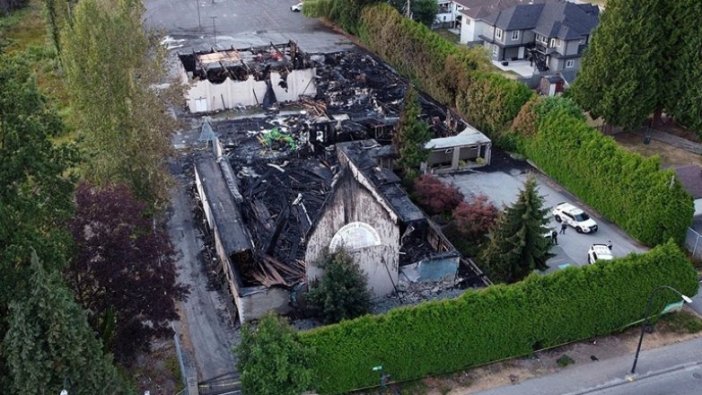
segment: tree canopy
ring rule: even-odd
[[[543,199],[538,193],[535,177],[529,177],[525,183],[524,188],[520,193],[516,202],[510,207],[506,208],[495,224],[491,236],[491,240],[481,255],[480,261],[489,278],[495,282],[505,282],[509,283],[519,281],[531,273],[534,269],[543,270],[548,268],[545,262],[548,258],[551,241],[543,236],[550,230],[545,226],[548,222],[547,216],[548,210],[543,207]]]
[[[282,318],[269,314],[262,319],[255,328],[252,324],[243,325],[240,345],[234,350],[239,358],[237,368],[241,375],[241,382],[243,391],[248,394],[273,395],[298,395],[309,389],[312,385],[311,356],[310,350],[301,343],[298,334]]]
[[[165,55],[156,35],[146,33],[142,23],[143,6],[140,0],[82,0],[74,7],[72,23],[66,27],[62,36],[63,60],[74,110],[75,122],[83,139],[82,147],[88,156],[84,173],[89,180],[98,185],[113,183],[126,183],[139,199],[157,207],[166,202],[169,176],[166,166],[166,160],[171,151],[170,135],[179,126],[167,110],[167,105],[180,96],[177,89],[157,90],[156,86],[164,81],[166,73],[164,65]]]
[[[9,320],[9,327],[3,342],[3,352],[6,356],[9,375],[9,387],[12,394],[57,394],[63,389],[68,389],[70,394],[85,395],[105,394],[114,395],[127,393],[126,386],[111,363],[111,358],[103,353],[101,346],[87,322],[85,312],[74,302],[70,291],[66,288],[57,272],[49,272],[44,269],[36,253],[32,252],[28,297],[10,303]]]
[[[64,266],[66,261],[68,234],[65,229],[65,223],[71,212],[72,177],[69,168],[75,163],[76,151],[70,146],[55,146],[51,139],[61,133],[63,129],[60,119],[38,90],[28,65],[22,59],[0,54],[0,186],[0,282],[0,342],[4,338],[9,324],[9,305],[22,300],[32,288],[29,283],[30,256],[33,250],[45,262],[48,271],[54,271]],[[5,381],[12,379],[6,359],[8,347],[4,343],[0,345],[0,387],[5,388]]]
[[[702,84],[702,72],[699,66],[702,59],[699,49],[702,38],[702,31],[698,22],[702,16],[702,8],[697,0],[682,0],[678,1],[656,0],[632,1],[628,0],[609,0],[601,18],[600,25],[594,33],[572,92],[578,103],[595,117],[603,117],[608,123],[629,128],[638,127],[652,112],[657,117],[663,111],[667,111],[693,128],[702,126],[702,102],[699,97]]]
[[[369,312],[371,296],[367,286],[367,279],[366,275],[347,253],[342,250],[324,257],[319,266],[325,271],[322,276],[311,288],[307,295],[307,300],[312,310],[320,316],[327,323],[334,323],[346,319],[351,319]]]
[[[76,194],[76,214],[69,224],[75,245],[74,258],[65,272],[65,277],[75,293],[77,301],[90,313],[89,320],[94,329],[101,335],[106,346],[121,363],[128,364],[138,351],[148,351],[152,337],[171,337],[170,321],[178,319],[175,301],[185,299],[188,289],[178,282],[174,259],[174,251],[169,238],[162,226],[155,226],[147,213],[145,204],[136,200],[125,185],[116,185],[94,188],[84,183],[78,186]]]
[[[421,109],[418,93],[414,87],[409,87],[405,95],[404,104],[394,141],[399,156],[398,165],[402,168],[405,179],[409,181],[413,180],[418,176],[420,164],[427,159],[428,151],[424,147],[426,143],[431,139],[431,135],[428,125],[419,118],[421,114]]]

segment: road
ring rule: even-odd
[[[234,323],[235,313],[228,295],[224,292],[211,289],[208,285],[208,279],[199,255],[202,245],[194,222],[189,199],[186,192],[189,181],[182,170],[182,155],[172,167],[175,183],[172,189],[171,206],[172,215],[168,225],[170,235],[178,254],[179,281],[189,285],[191,292],[187,301],[180,304],[181,320],[176,326],[185,350],[192,354],[200,381],[231,372],[235,370],[235,360],[231,350],[238,338]]]
[[[645,350],[646,342],[644,338],[644,348],[640,355],[637,371],[631,382],[628,378],[633,360],[633,354],[571,367],[563,370],[556,374],[524,381],[515,385],[501,387],[478,393],[482,395],[582,395],[588,394],[599,395],[622,395],[626,394],[647,395],[702,395],[702,337],[651,350]]]
[[[310,53],[338,51],[352,46],[346,38],[331,31],[317,20],[304,17],[300,12],[291,12],[290,6],[297,3],[297,0],[145,0],[145,22],[148,27],[162,31],[168,35],[167,40],[169,47],[185,53],[193,49],[208,49],[216,44],[219,48],[228,48],[232,46],[239,48],[285,42],[292,40],[298,42],[302,49]]]
[[[454,183],[466,197],[482,193],[488,196],[491,201],[499,207],[512,204],[516,199],[518,194],[529,174],[536,175],[538,184],[538,191],[544,199],[544,205],[550,208],[561,202],[571,202],[588,211],[598,224],[598,231],[593,234],[578,234],[574,229],[569,227],[564,235],[558,235],[559,245],[554,246],[551,252],[557,255],[548,261],[550,268],[547,272],[559,270],[559,266],[566,264],[582,266],[587,264],[587,252],[592,243],[607,243],[610,239],[613,245],[612,252],[615,257],[622,257],[634,252],[641,253],[648,249],[632,239],[615,225],[587,209],[585,205],[579,202],[577,198],[527,164],[511,160],[499,153],[493,156],[493,163],[483,168],[479,168],[472,172],[443,177],[446,181]],[[560,229],[560,225],[550,215],[551,221],[549,226],[554,229]]]

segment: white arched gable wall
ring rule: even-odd
[[[377,246],[381,245],[381,239],[379,233],[369,224],[362,222],[352,222],[339,229],[333,237],[329,245],[330,252],[334,253],[340,249],[344,249],[349,252],[363,248]]]

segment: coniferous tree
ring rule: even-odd
[[[367,276],[346,252],[340,251],[323,258],[319,265],[325,272],[322,276],[312,287],[307,295],[307,300],[313,310],[327,323],[334,323],[346,319],[351,319],[367,313],[370,307],[371,296],[367,286]]]
[[[609,0],[606,9],[601,16],[599,25],[591,38],[580,72],[572,90],[572,94],[578,103],[595,117],[603,117],[608,123],[629,128],[638,127],[652,112],[659,112],[664,107],[666,99],[665,90],[669,75],[666,69],[671,53],[669,48],[671,27],[665,21],[670,2],[666,0],[646,0],[642,1],[620,0]]]
[[[431,135],[428,125],[419,118],[421,114],[421,108],[418,93],[414,87],[409,87],[405,95],[404,102],[404,106],[394,139],[395,146],[399,155],[398,165],[402,168],[404,175],[406,181],[413,181],[419,173],[419,166],[428,158],[428,151],[424,147],[427,142],[431,139]]]
[[[676,120],[698,132],[698,136],[702,137],[702,50],[702,22],[702,1],[694,0],[677,0],[670,2],[672,10],[666,23],[675,28],[671,33],[672,50],[668,54],[674,54],[669,61],[670,70],[666,87],[668,103],[666,109]]]
[[[535,178],[529,177],[525,183],[524,188],[520,193],[516,202],[502,213],[493,229],[488,245],[481,255],[482,268],[487,272],[488,276],[492,281],[509,283],[521,280],[534,270],[545,270],[551,244],[550,239],[543,237],[549,229],[545,226],[548,222],[547,216],[548,210],[543,207],[543,198],[539,195]]]
[[[65,229],[65,222],[71,214],[71,197],[73,185],[70,169],[76,161],[76,151],[69,146],[55,145],[52,140],[63,132],[61,120],[39,91],[31,74],[31,67],[20,59],[0,54],[0,186],[0,269],[0,342],[4,338],[8,325],[8,304],[13,300],[20,300],[30,288],[28,284],[31,249],[35,250],[38,256],[47,263],[47,270],[58,270],[64,266],[67,253],[68,234]],[[0,344],[0,388],[6,388],[4,381],[8,378],[5,347]]]
[[[83,395],[92,395],[97,394],[114,395],[127,393],[126,386],[118,374],[109,357],[103,353],[101,346],[87,322],[84,311],[75,303],[70,292],[62,282],[57,272],[47,272],[42,266],[37,255],[33,251],[31,261],[31,275],[29,281],[29,296],[10,303],[9,326],[3,344],[3,352],[6,356],[9,375],[9,393],[22,394],[57,394],[63,389],[68,389],[70,394]]]

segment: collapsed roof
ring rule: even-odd
[[[247,80],[251,75],[258,81],[268,79],[268,74],[273,70],[286,73],[292,70],[305,69],[311,66],[308,55],[301,51],[295,42],[291,41],[283,44],[271,44],[263,46],[236,49],[232,47],[227,50],[208,50],[183,54],[178,55],[186,73],[192,80],[207,80],[216,84],[222,83],[228,77],[236,81]]]

